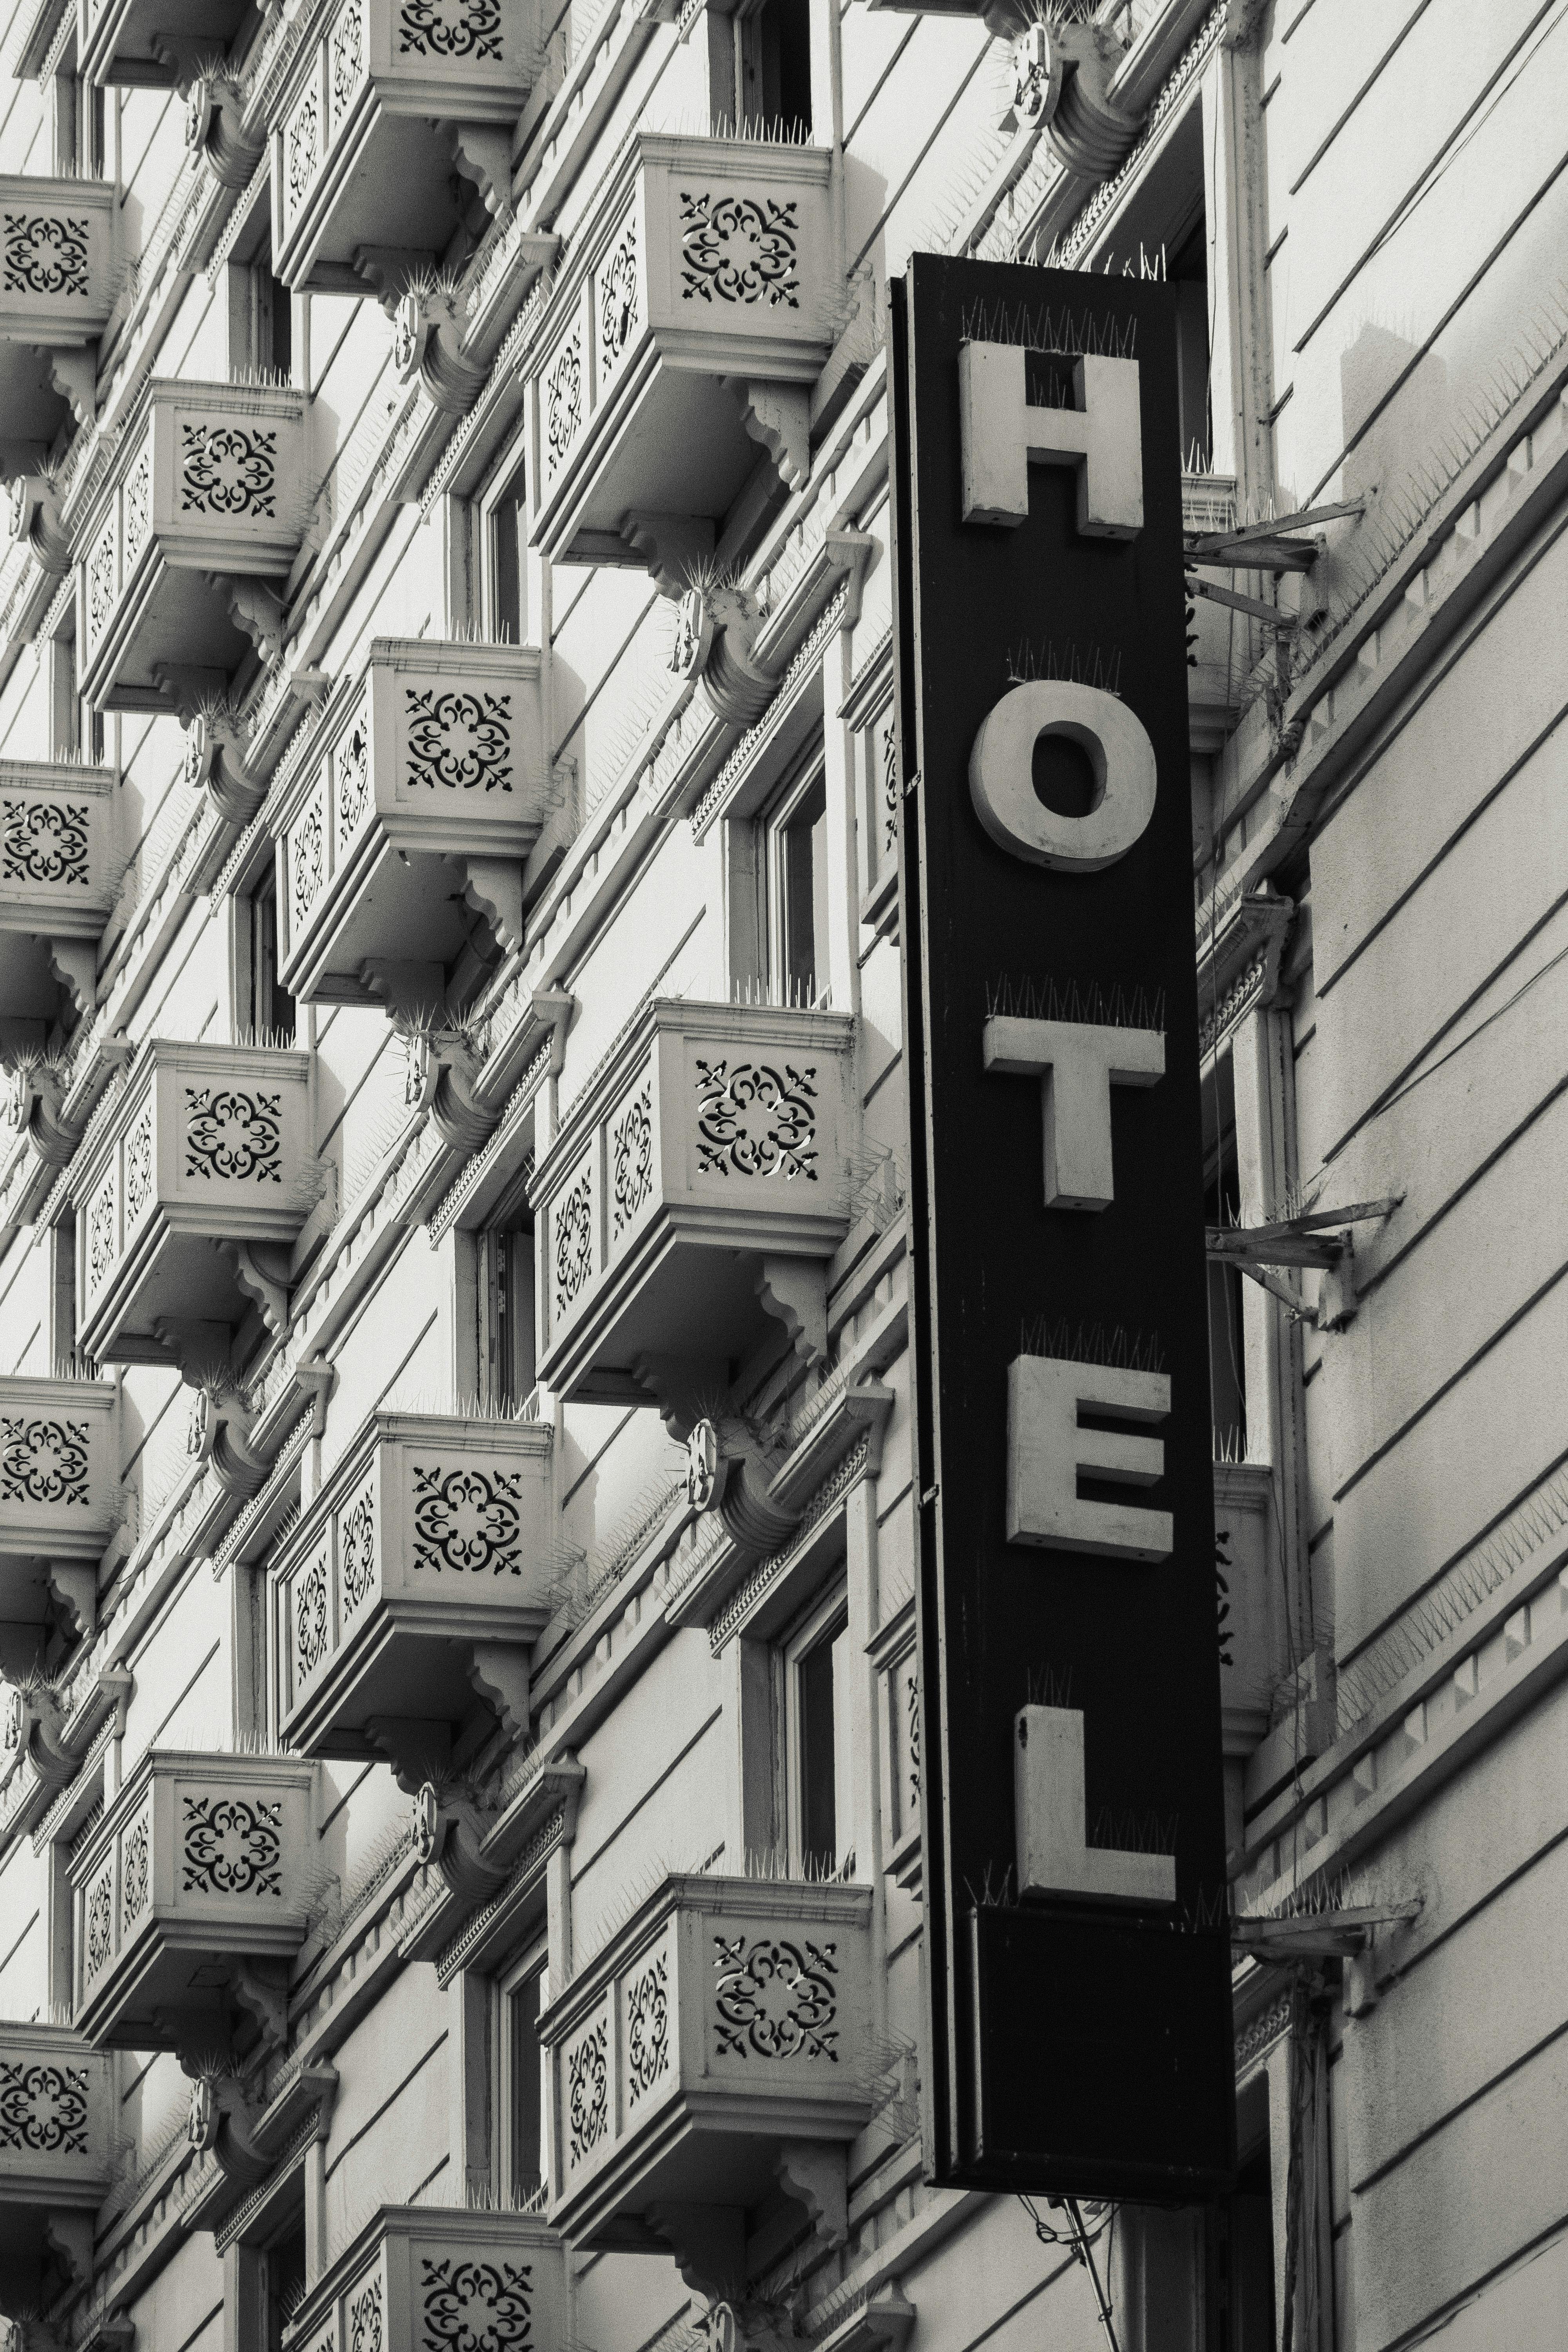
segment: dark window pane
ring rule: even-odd
[[[524,483],[521,470],[497,504],[492,515],[495,635],[512,644],[522,642],[521,612],[522,606],[521,536],[524,525]]]
[[[798,1697],[801,1756],[802,1859],[807,1874],[832,1874],[837,1864],[833,1642],[826,1638],[808,1653],[798,1667]]]
[[[818,968],[826,944],[827,870],[825,787],[820,780],[804,798],[784,828],[782,849],[783,976],[790,1001],[811,1003],[819,992]]]
[[[540,2056],[537,2034],[542,1974],[534,1974],[510,1998],[508,2023],[510,2055],[511,2112],[510,2122],[512,2183],[515,2192],[525,2194],[537,2185],[541,2176],[540,2124],[541,2090]]]

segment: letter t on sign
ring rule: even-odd
[[[1114,1199],[1110,1088],[1116,1085],[1152,1087],[1164,1074],[1164,1040],[1162,1031],[994,1015],[985,1021],[983,1035],[984,1063],[988,1072],[1041,1077],[1045,1201],[1047,1207],[1101,1211]]]
[[[1139,364],[1136,361],[1086,354],[1074,362],[1077,408],[1037,407],[1027,401],[1026,350],[1020,345],[970,341],[960,346],[959,370],[963,521],[1017,526],[1028,519],[1028,463],[1070,464],[1078,468],[1078,528],[1080,533],[1121,539],[1136,537],[1143,523]]]
[[[1007,1540],[1151,1563],[1170,1557],[1174,1541],[1171,1514],[1127,1504],[1079,1497],[1077,1480],[1080,1470],[1101,1481],[1150,1486],[1164,1475],[1164,1446],[1158,1438],[1079,1426],[1079,1408],[1139,1423],[1161,1423],[1170,1415],[1171,1386],[1168,1376],[1127,1368],[1035,1356],[1019,1356],[1009,1367],[1006,1522]]]

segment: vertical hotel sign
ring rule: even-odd
[[[918,256],[893,293],[891,341],[900,754],[905,784],[901,919],[911,1121],[911,1268],[916,1313],[927,1968],[933,2058],[928,2168],[949,2184],[1135,2199],[1197,2198],[1222,2189],[1232,2163],[1233,2073],[1225,1877],[1173,302],[1163,285]]]

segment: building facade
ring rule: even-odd
[[[901,9],[833,0],[14,0],[0,84],[0,447],[11,505],[0,585],[0,2301],[16,2345],[169,2352],[968,2351],[982,2345],[1358,2352],[1555,2344],[1568,2292],[1563,1952],[1568,1561],[1561,1165],[1568,960],[1562,742],[1568,394],[1558,0],[1107,0],[1100,7]],[[917,249],[1160,278],[1174,289],[1189,597],[1192,883],[1202,1035],[1219,1658],[1233,1937],[1237,2186],[1214,2208],[1060,2210],[930,2183],[922,2145],[923,1929],[899,847],[913,776],[895,729],[888,415],[888,288]]]

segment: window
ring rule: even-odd
[[[846,1861],[849,1830],[851,1779],[847,1736],[849,1653],[846,1599],[842,1587],[815,1608],[783,1652],[784,1758],[790,1869],[807,1877],[836,1875]]]
[[[283,2333],[305,2294],[307,2271],[305,2222],[301,2210],[267,2248],[259,2269],[264,2319],[259,2336],[267,2352],[281,2352]]]
[[[296,1026],[294,1000],[278,980],[278,926],[276,870],[269,871],[248,900],[250,1000],[246,1011],[250,1034],[258,1038],[270,1036],[285,1045],[293,1041]]]
[[[250,344],[256,368],[273,371],[282,379],[290,379],[292,357],[292,299],[288,288],[272,275],[269,256],[255,264],[250,273],[252,313]]]
[[[780,125],[797,135],[809,134],[812,125],[810,37],[810,0],[757,0],[736,12],[736,117],[741,123]]]
[[[1231,2321],[1229,2352],[1271,2352],[1276,2343],[1272,2182],[1267,2075],[1258,2075],[1237,2098],[1238,2161],[1236,2189],[1230,2203],[1228,2239],[1228,2281]]]
[[[498,1982],[500,2080],[497,2104],[502,2199],[510,2203],[530,2197],[543,2178],[542,2137],[543,2075],[537,2028],[543,1997],[545,1950],[541,1943]]]
[[[1147,267],[1163,272],[1176,291],[1180,447],[1184,468],[1204,472],[1212,465],[1212,437],[1209,407],[1209,341],[1208,237],[1204,193],[1204,137],[1201,102],[1194,102],[1167,138],[1163,148],[1119,214],[1103,244],[1093,247],[1090,267],[1137,275]]]
[[[1215,1456],[1221,1460],[1240,1461],[1247,1458],[1243,1293],[1244,1276],[1234,1264],[1212,1261],[1207,1265],[1211,1403]],[[1203,1103],[1205,1161],[1205,1223],[1215,1227],[1240,1223],[1240,1194],[1237,1144],[1233,1059],[1226,1050],[1203,1082]]]
[[[514,1409],[525,1401],[534,1387],[534,1302],[532,1232],[528,1226],[513,1230],[489,1230],[479,1235],[479,1297],[480,1374],[486,1403],[493,1410]]]
[[[766,973],[776,1001],[807,1005],[826,1000],[829,972],[826,807],[822,760],[818,751],[804,772],[797,772],[762,819]]]
[[[525,574],[523,551],[526,530],[526,489],[523,471],[520,467],[489,511],[490,630],[495,638],[518,645],[523,642]]]

